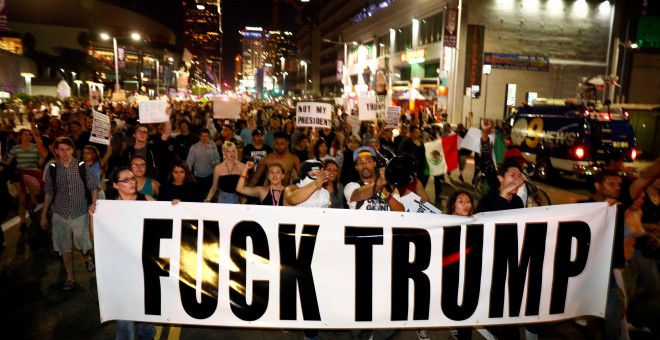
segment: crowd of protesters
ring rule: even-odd
[[[212,104],[188,101],[170,103],[167,110],[168,120],[160,124],[140,124],[138,106],[106,102],[96,107],[71,100],[59,107],[29,104],[27,115],[8,113],[26,111],[21,102],[3,104],[3,128],[0,132],[2,163],[0,167],[0,218],[6,218],[12,201],[17,205],[21,232],[28,231],[28,218],[35,223],[37,203],[43,200],[40,224],[44,229],[52,228],[54,250],[61,254],[68,274],[61,290],[69,291],[77,287],[70,257],[74,247],[83,253],[87,270],[93,271],[93,227],[89,221],[97,199],[136,200],[160,200],[177,202],[211,202],[238,204],[403,211],[402,196],[415,192],[425,202],[431,200],[425,189],[429,178],[424,143],[456,132],[464,137],[466,130],[460,123],[454,132],[444,117],[408,113],[403,116],[395,138],[392,128],[370,122],[355,126],[341,114],[333,113],[332,128],[295,127],[295,111],[286,104],[244,104],[240,120],[214,119]],[[607,339],[627,338],[632,328],[625,319],[625,306],[660,292],[660,280],[658,274],[660,164],[658,160],[637,178],[621,178],[618,174],[623,156],[612,153],[605,170],[594,178],[592,201],[605,201],[619,205],[607,315],[601,322],[600,335]],[[446,213],[465,216],[480,212],[524,208],[524,201],[516,194],[525,182],[519,163],[511,162],[497,166],[490,157],[479,157],[477,166],[487,177],[490,189],[480,199],[468,191],[457,191],[447,202]],[[383,147],[404,158],[413,177],[403,183],[389,183],[378,160]],[[109,145],[90,143],[93,110],[107,114],[111,121]],[[153,325],[120,321],[117,334],[138,332],[152,337]],[[481,123],[482,135],[481,154],[492,153],[489,137],[494,127],[491,121]],[[490,329],[498,338],[519,339],[521,327],[509,326]],[[635,287],[625,287],[620,273],[630,265],[637,271],[638,283]],[[526,339],[534,339],[547,325],[527,325],[524,331]],[[91,193],[87,199],[66,200],[65,190],[76,190],[73,194]],[[471,339],[472,329],[460,328],[452,333],[458,339]],[[13,125],[18,118],[29,121],[31,128],[14,132]],[[461,181],[468,152],[461,150],[458,156]],[[391,337],[394,331],[368,332],[375,340]],[[317,338],[317,331],[307,330],[304,337]],[[419,339],[429,339],[426,330],[418,330]],[[7,183],[15,188],[15,198],[7,188]],[[353,332],[354,337],[361,337],[363,332]],[[436,195],[440,195],[436,178]],[[346,112],[340,106],[335,112]]]

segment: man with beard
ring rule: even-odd
[[[280,163],[284,169],[284,174],[283,185],[290,185],[293,170],[295,169],[297,175],[300,176],[301,164],[299,159],[295,155],[288,151],[288,137],[286,133],[280,131],[274,134],[274,152],[270,153],[264,158],[262,160],[259,167],[250,181],[251,186],[262,183],[261,178],[265,172],[265,169],[274,163]]]
[[[353,151],[353,159],[360,176],[360,181],[348,183],[345,187],[344,193],[350,209],[385,211],[404,211],[404,207],[400,201],[399,193],[386,180],[384,174],[384,168],[379,169],[379,175],[376,174],[376,153],[371,147],[363,146]]]

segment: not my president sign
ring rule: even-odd
[[[478,214],[472,217],[427,214],[263,206],[189,203],[126,201],[99,201],[94,218],[99,302],[102,321],[121,319],[150,322],[220,326],[292,328],[416,328],[544,322],[586,315],[604,316],[613,240],[615,208],[602,203],[591,203],[543,207]]]
[[[318,127],[323,128],[332,128],[332,115],[333,107],[331,104],[314,102],[298,102],[296,105],[296,126]]]

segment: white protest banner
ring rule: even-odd
[[[94,216],[96,271],[101,322],[119,319],[146,322],[241,327],[337,329],[417,328],[549,322],[587,315],[604,317],[609,280],[616,208],[603,203],[587,203],[491,212],[468,217],[432,214],[223,204],[186,203],[98,200]]]
[[[411,192],[406,195],[402,196],[400,200],[403,205],[406,212],[423,213],[438,214],[442,214],[442,212],[428,201],[423,203],[421,201],[421,197],[413,192]]]
[[[93,111],[93,123],[92,128],[89,139],[91,143],[96,143],[100,144],[109,145],[109,138],[111,126],[110,122],[110,118],[105,114],[95,111]]]
[[[314,102],[298,102],[296,105],[296,126],[307,126],[312,127],[331,128],[332,126],[332,115],[333,107],[331,104]]]
[[[241,114],[242,102],[239,100],[237,100],[219,97],[213,97],[213,117],[219,119],[241,119],[240,112]]]
[[[358,112],[359,120],[363,121],[368,120],[373,120],[377,118],[376,113],[378,109],[377,97],[365,96],[358,98]]]
[[[385,117],[386,128],[389,128],[394,129],[398,128],[398,124],[400,119],[401,106],[387,106],[386,111],[386,119]]]
[[[139,119],[141,124],[155,123],[166,122],[169,118],[166,112],[167,106],[167,102],[162,100],[148,100],[139,102]]]

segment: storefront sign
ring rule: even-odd
[[[426,51],[423,49],[418,49],[414,50],[408,50],[403,53],[401,57],[401,61],[403,62],[407,62],[410,64],[415,64],[419,63],[424,62],[426,55]]]
[[[445,22],[443,42],[443,47],[456,48],[457,33],[458,21],[458,10],[454,8],[450,8],[446,10],[445,18]]]
[[[466,56],[464,82],[465,86],[480,85],[481,83],[483,67],[484,62],[483,57],[484,42],[485,26],[481,25],[468,25],[466,37],[467,41]]]
[[[528,70],[533,71],[549,71],[549,56],[531,56],[514,54],[492,53],[485,52],[484,55],[484,63],[492,65],[493,68],[506,69]]]

